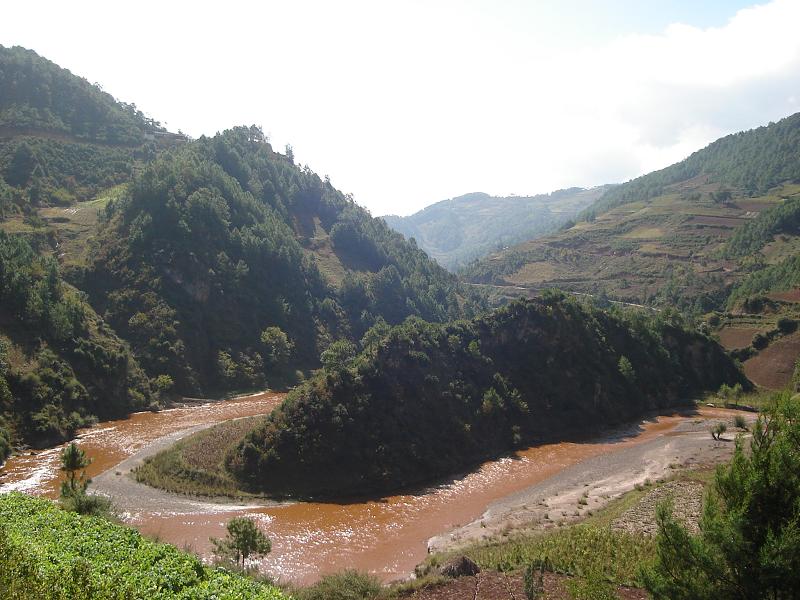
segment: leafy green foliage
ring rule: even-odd
[[[0,370],[0,413],[6,413],[10,423],[22,438],[36,443],[57,442],[67,438],[79,427],[92,422],[95,415],[109,417],[119,415],[133,409],[146,407],[150,399],[149,383],[124,345],[99,319],[80,293],[62,281],[56,260],[39,255],[24,238],[0,233],[0,316],[4,319],[0,328],[29,360],[14,367],[4,360]]]
[[[93,301],[132,347],[148,373],[170,375],[178,393],[258,385],[283,368],[316,366],[320,352],[336,338],[358,339],[379,317],[396,324],[412,314],[436,321],[463,315],[458,282],[417,249],[306,168],[299,168],[284,156],[274,152],[258,127],[240,127],[211,138],[203,138],[162,155],[135,178],[127,195],[109,208],[93,264],[84,278]],[[316,255],[308,246],[312,226],[331,239],[333,253],[346,272],[338,288],[320,274]],[[294,353],[287,357],[288,345],[294,344]]]
[[[618,363],[618,369],[625,379],[631,383],[634,383],[636,378],[636,374],[631,362],[626,356],[621,356]]]
[[[11,444],[11,435],[5,423],[4,419],[0,418],[0,464],[2,464],[11,453],[12,449]]]
[[[245,486],[272,494],[358,493],[389,490],[448,474],[516,447],[570,429],[594,430],[598,425],[619,422],[660,406],[672,404],[702,390],[717,389],[723,383],[746,383],[724,351],[713,341],[682,328],[669,314],[662,318],[638,313],[605,312],[555,293],[538,301],[518,301],[483,318],[440,325],[412,319],[389,330],[380,342],[373,342],[359,356],[343,365],[340,361],[291,394],[283,404],[246,437],[227,461],[228,467]],[[619,360],[626,355],[637,377],[631,382],[620,372]]]
[[[595,574],[588,577],[572,579],[567,582],[567,588],[571,597],[575,600],[618,600],[619,597],[611,584]]]
[[[327,371],[332,372],[346,368],[349,362],[355,358],[357,351],[356,345],[347,340],[339,340],[330,345],[321,355],[321,360],[324,367]]]
[[[219,540],[211,537],[211,541],[214,546],[216,555],[228,558],[238,565],[241,559],[241,568],[245,567],[247,559],[251,556],[264,555],[271,551],[271,542],[258,527],[254,519],[247,517],[235,517],[226,524],[227,534],[226,538]]]
[[[134,600],[278,600],[286,597],[274,587],[257,583],[223,570],[205,567],[198,558],[168,545],[148,541],[133,529],[112,524],[105,519],[82,516],[58,509],[49,502],[14,493],[0,496],[0,588],[8,598],[16,600],[34,600],[68,598],[72,600],[116,600],[122,598]]]
[[[261,342],[264,346],[266,358],[274,365],[279,366],[285,365],[290,358],[294,345],[289,339],[287,335],[278,327],[267,327],[261,334],[260,338]]]
[[[737,440],[734,457],[730,465],[718,468],[711,493],[707,496],[700,524],[700,535],[692,536],[673,517],[667,504],[658,509],[657,560],[642,573],[644,583],[654,598],[676,600],[687,599],[697,600],[725,598],[794,598],[800,586],[800,507],[800,418],[800,404],[786,393],[779,396],[777,406],[766,416],[760,417],[754,428],[749,452],[745,451],[742,439]]]

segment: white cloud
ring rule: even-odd
[[[197,135],[239,124],[261,123],[279,148],[291,141],[298,157],[376,213],[410,213],[431,202],[469,191],[536,193],[573,185],[592,185],[627,179],[676,161],[724,134],[766,123],[797,111],[800,94],[800,1],[782,0],[741,10],[722,26],[705,29],[673,23],[657,34],[582,39],[570,29],[570,10],[525,3],[408,1],[394,4],[361,0],[334,3],[321,0],[248,3],[231,0],[225,3],[141,2],[136,4],[31,2],[4,7],[0,43],[21,43],[84,76],[176,128]]]

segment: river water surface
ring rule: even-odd
[[[674,415],[655,418],[595,440],[545,444],[517,452],[512,456],[487,462],[471,472],[423,490],[372,500],[343,503],[298,502],[275,506],[241,507],[210,503],[187,513],[129,508],[122,498],[117,502],[126,508],[123,519],[143,532],[209,557],[209,536],[223,537],[225,523],[233,516],[251,515],[259,521],[273,542],[272,552],[262,561],[262,569],[274,577],[306,584],[323,574],[347,568],[369,571],[386,581],[407,576],[427,553],[427,539],[479,518],[491,503],[531,486],[584,459],[652,439],[673,429],[684,417]],[[269,413],[284,396],[274,393],[264,393],[232,400],[195,405],[152,413],[137,413],[126,419],[101,423],[80,433],[79,444],[93,461],[88,470],[90,477],[108,470],[164,436],[201,425],[210,425],[230,419]],[[59,487],[59,447],[11,458],[0,472],[0,492],[15,490],[55,498]]]

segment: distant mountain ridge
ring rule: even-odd
[[[575,187],[533,196],[519,196],[499,197],[480,192],[467,194],[435,203],[412,215],[405,217],[390,215],[382,217],[388,225],[408,238],[414,238],[419,246],[446,268],[454,270],[467,264],[473,260],[503,247],[544,235],[565,224],[603,195],[612,186],[600,186],[589,189]]]
[[[800,112],[774,123],[721,138],[683,160],[610,189],[580,215],[579,222],[556,233],[521,243],[490,255],[472,264],[461,274],[472,283],[484,283],[514,291],[526,288],[533,291],[554,287],[580,293],[603,295],[622,301],[676,307],[699,314],[724,307],[731,297],[741,302],[748,295],[789,290],[800,278],[795,259],[800,249]]]

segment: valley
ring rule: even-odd
[[[297,158],[291,143],[278,151],[269,131],[257,125],[237,125],[192,137],[165,125],[28,48],[0,46],[0,600],[382,600],[397,599],[574,600],[734,598],[791,598],[800,585],[796,567],[800,451],[800,113],[722,137],[669,166],[632,179],[527,196],[472,193],[438,202],[408,217],[378,217]],[[401,182],[386,180],[380,188],[392,196]],[[484,181],[478,172],[464,174],[464,181]]]
[[[670,473],[670,464],[715,463],[730,455],[730,445],[711,444],[706,432],[708,422],[731,416],[731,411],[700,409],[656,416],[588,438],[531,447],[432,485],[395,495],[369,499],[321,502],[274,501],[250,498],[199,497],[163,492],[136,482],[131,471],[149,457],[186,436],[217,424],[270,412],[284,397],[280,394],[265,393],[217,402],[197,403],[156,413],[139,413],[123,420],[102,423],[77,435],[79,443],[93,461],[88,470],[95,492],[111,497],[123,520],[146,534],[210,558],[209,537],[222,535],[225,521],[234,516],[248,515],[260,522],[274,541],[273,551],[259,563],[264,572],[285,582],[312,583],[322,575],[353,567],[389,581],[407,578],[432,549],[439,552],[490,536],[514,525],[541,523],[543,529],[575,518],[573,506],[588,483],[591,496],[587,509],[595,510],[647,479],[653,481]],[[0,472],[0,494],[15,490],[56,499],[59,481],[57,466],[60,447],[11,458]],[[552,524],[541,516],[547,511],[554,515]],[[568,516],[555,519],[555,515],[568,510]],[[534,512],[544,501],[548,508]]]

